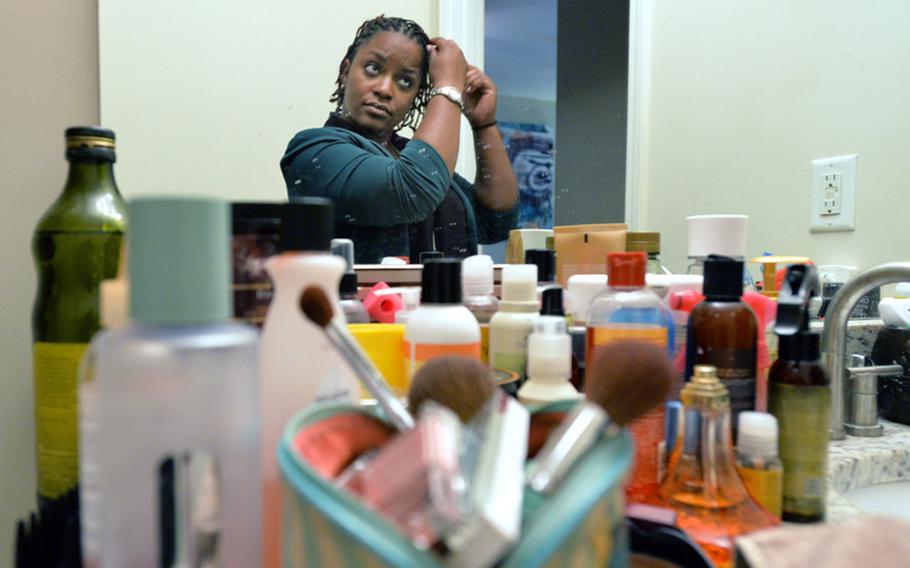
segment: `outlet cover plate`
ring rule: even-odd
[[[810,232],[855,231],[856,172],[857,168],[857,154],[813,160],[810,196]]]

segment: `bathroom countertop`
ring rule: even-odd
[[[910,426],[900,424],[880,419],[880,423],[884,426],[884,436],[876,438],[848,437],[841,441],[832,441],[829,446],[827,522],[843,522],[865,514],[852,505],[843,495],[852,490],[882,483],[906,480],[910,480]]]

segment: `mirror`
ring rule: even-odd
[[[663,263],[675,271],[686,270],[686,214],[743,213],[750,215],[747,258],[766,252],[809,256],[819,264],[871,265],[907,257],[908,225],[899,213],[905,184],[898,165],[910,142],[910,121],[900,120],[910,91],[910,71],[901,59],[910,42],[900,25],[910,17],[910,4],[889,1],[861,7],[849,2],[794,4],[785,0],[758,3],[694,0],[687,2],[637,1],[623,11],[621,2],[562,1],[557,15],[559,63],[570,53],[576,66],[558,65],[558,85],[568,71],[576,83],[557,89],[556,144],[556,224],[624,219],[634,228],[661,230]],[[177,191],[218,195],[228,199],[285,199],[285,187],[276,163],[293,133],[324,121],[340,55],[361,20],[376,13],[407,14],[435,32],[447,2],[348,2],[342,15],[317,3],[274,0],[265,8],[240,2],[220,3],[121,3],[99,0],[102,121],[121,133],[118,174],[125,195]],[[854,231],[831,233],[809,232],[810,193],[817,190],[810,166],[812,159],[859,154]],[[588,139],[571,146],[560,114],[579,100],[573,119]],[[624,118],[599,105],[596,94],[629,101],[629,115]],[[628,85],[607,79],[602,64],[630,64]],[[629,38],[603,30],[609,16],[629,23]],[[628,133],[605,135],[606,118],[628,127]],[[629,56],[617,58],[608,43],[620,36]],[[563,203],[579,215],[592,214],[598,218],[560,218]],[[623,172],[623,182],[607,179],[606,170]]]

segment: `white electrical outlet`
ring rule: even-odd
[[[810,232],[843,231],[852,231],[855,227],[855,205],[857,153],[851,155],[813,160],[810,196]]]

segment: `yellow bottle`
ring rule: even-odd
[[[782,514],[783,488],[783,466],[778,454],[778,426],[776,418],[769,414],[757,412],[743,412],[739,415],[738,430],[737,459],[736,469],[754,500],[766,508],[775,518],[780,519]]]

